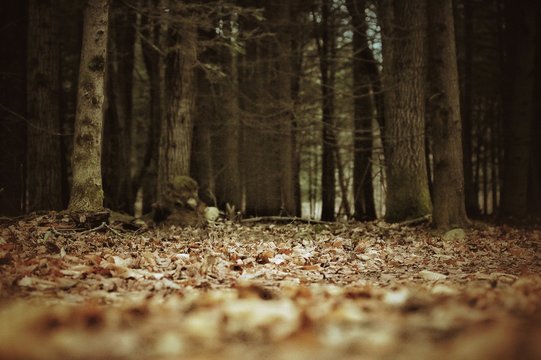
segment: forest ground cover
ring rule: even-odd
[[[541,354],[541,230],[537,227],[526,229],[478,224],[473,230],[438,233],[426,226],[412,227],[392,225],[381,222],[340,224],[245,224],[218,222],[203,228],[163,228],[129,231],[115,224],[88,231],[75,230],[73,220],[67,215],[53,213],[4,222],[0,227],[0,359],[9,359],[427,359],[540,359]]]

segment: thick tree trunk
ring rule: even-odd
[[[0,162],[1,166],[0,177],[0,215],[15,216],[24,212],[25,177],[26,137],[25,115],[26,111],[26,74],[27,6],[26,1],[2,1],[0,5],[0,24],[2,24],[2,31],[0,31],[0,42],[4,50],[0,59]]]
[[[297,213],[296,189],[295,184],[296,177],[295,150],[295,135],[293,131],[293,109],[292,86],[293,77],[292,60],[292,39],[291,32],[292,10],[296,5],[296,1],[278,2],[276,8],[271,10],[272,16],[271,21],[277,35],[276,44],[276,86],[273,87],[276,91],[274,95],[277,107],[277,121],[280,131],[281,143],[279,147],[280,157],[280,170],[281,168],[280,180],[282,204],[283,212],[289,216],[301,215]]]
[[[334,93],[334,79],[332,75],[334,63],[334,59],[331,58],[332,48],[335,44],[333,37],[336,37],[333,21],[330,12],[331,5],[329,0],[324,0],[322,6],[321,39],[319,48],[320,52],[321,89],[322,99],[322,119],[323,123],[322,140],[322,161],[321,184],[321,191],[322,207],[321,220],[326,221],[335,221],[335,203],[336,199],[335,178],[335,172],[336,166],[335,162],[336,140],[335,134]]]
[[[128,213],[133,213],[134,195],[132,191],[131,160],[132,136],[132,115],[133,109],[132,102],[135,36],[135,30],[136,16],[130,7],[118,0],[113,0],[111,8],[111,28],[107,90],[108,96],[107,110],[105,119],[104,146],[103,160],[105,204],[111,209]]]
[[[163,26],[161,23],[161,17],[155,15],[160,12],[162,0],[142,0],[142,4],[146,7],[146,11],[141,15],[141,31],[142,35],[141,44],[143,59],[149,80],[150,109],[149,128],[147,140],[147,146],[143,162],[139,167],[133,180],[132,187],[133,194],[136,194],[142,185],[143,191],[143,213],[149,213],[152,209],[152,204],[157,201],[157,182],[160,135],[161,126],[163,118],[163,110],[164,106],[163,102],[163,82],[164,77],[163,64],[163,59],[160,53],[163,43]]]
[[[428,116],[432,133],[434,166],[433,217],[433,224],[438,228],[462,227],[468,224],[465,206],[463,167],[462,153],[458,74],[456,55],[452,3],[447,1],[441,2],[428,1],[428,43],[429,47],[428,68]]]
[[[170,48],[166,68],[165,87],[168,91],[166,98],[165,115],[161,128],[158,174],[158,200],[163,203],[167,196],[168,188],[174,185],[175,179],[181,176],[189,176],[192,135],[194,98],[195,93],[194,82],[194,72],[197,60],[197,30],[194,21],[187,21],[176,25],[180,30],[169,30],[169,45],[176,48]]]
[[[501,212],[502,216],[522,217],[527,214],[527,190],[530,156],[531,130],[533,111],[533,105],[535,41],[537,10],[537,5],[532,5],[526,1],[507,1],[506,10],[509,15],[508,24],[508,69],[507,73],[509,77],[505,124],[505,148],[504,173],[501,206]]]
[[[28,44],[27,107],[27,119],[28,123],[27,134],[27,192],[28,206],[27,211],[44,210],[59,210],[63,207],[62,198],[60,135],[59,93],[60,89],[59,79],[59,41],[57,13],[53,5],[34,0],[29,0]]]
[[[195,103],[192,151],[190,171],[191,175],[199,184],[199,196],[202,201],[209,205],[216,206],[215,185],[213,167],[212,144],[212,121],[215,117],[214,106],[214,99],[212,86],[205,72],[200,68],[196,71],[197,91]],[[200,55],[199,61],[206,64],[212,59],[208,56],[209,49]]]
[[[385,91],[385,153],[387,176],[386,221],[399,222],[407,219],[421,217],[431,213],[431,204],[426,174],[425,149],[424,141],[425,133],[425,50],[426,6],[424,1],[405,0],[396,2],[385,0],[383,10],[383,68],[384,74],[383,79]]]
[[[246,54],[243,60],[243,72],[240,83],[240,89],[245,99],[241,104],[245,115],[243,119],[243,148],[242,169],[246,194],[246,199],[245,213],[250,216],[259,216],[280,215],[282,206],[280,159],[279,145],[281,146],[280,132],[274,116],[274,98],[269,90],[273,86],[272,81],[275,66],[273,56],[275,56],[271,39],[257,40],[248,41]],[[246,24],[247,28],[254,29],[254,24]]]
[[[531,152],[529,184],[528,192],[529,206],[529,211],[537,214],[541,214],[541,141],[531,141]],[[537,30],[535,61],[535,70],[534,99],[541,99],[541,22],[538,21]],[[541,103],[538,101],[534,106],[534,115],[532,118],[532,139],[541,139]]]
[[[104,108],[104,80],[107,61],[107,44],[109,0],[89,0],[85,9],[83,39],[79,76],[78,99],[76,112],[73,157],[72,164],[73,178],[69,210],[76,212],[81,211],[90,212],[97,211],[103,208],[103,194],[101,174],[101,155]]]
[[[375,91],[381,92],[381,86],[372,83],[374,75],[379,78],[379,72],[371,50],[368,45],[367,32],[367,25],[365,19],[365,10],[366,4],[365,0],[350,0],[346,2],[352,20],[353,30],[353,85],[354,107],[354,166],[353,175],[355,219],[360,220],[374,220],[376,216],[372,178],[372,144],[373,140],[372,129],[373,114],[377,112],[373,96],[376,96]]]

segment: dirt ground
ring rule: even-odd
[[[114,224],[87,230],[76,229],[71,219],[65,215],[55,213],[4,222],[0,227],[0,359],[424,359],[541,359],[541,232],[538,228],[525,229],[479,225],[473,230],[456,230],[443,234],[424,226],[414,228],[395,226],[381,222],[342,224],[241,224],[221,222],[211,224],[205,228],[166,228],[131,231]]]

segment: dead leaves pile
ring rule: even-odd
[[[156,229],[139,234],[104,228],[94,232],[76,233],[67,219],[55,214],[28,219],[0,227],[0,359],[223,359],[227,358],[304,359],[419,359],[423,358],[474,359],[541,358],[541,231],[497,227],[437,234],[427,229],[402,228],[383,223],[320,225],[283,225],[261,224],[249,226],[218,222],[205,229],[179,228]]]

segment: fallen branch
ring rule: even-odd
[[[299,222],[309,224],[319,224],[328,225],[335,224],[334,222],[322,221],[320,220],[308,219],[297,217],[292,217],[270,216],[264,216],[260,217],[256,217],[244,219],[241,220],[242,223],[268,222],[285,222],[290,223]]]
[[[103,222],[98,226],[87,230],[81,231],[76,230],[76,229],[60,231],[53,227],[51,227],[51,232],[56,235],[59,236],[68,236],[77,234],[82,235],[98,231],[104,229],[106,229],[110,231],[115,235],[122,238],[122,234],[121,234],[116,230],[110,226],[105,222]]]

